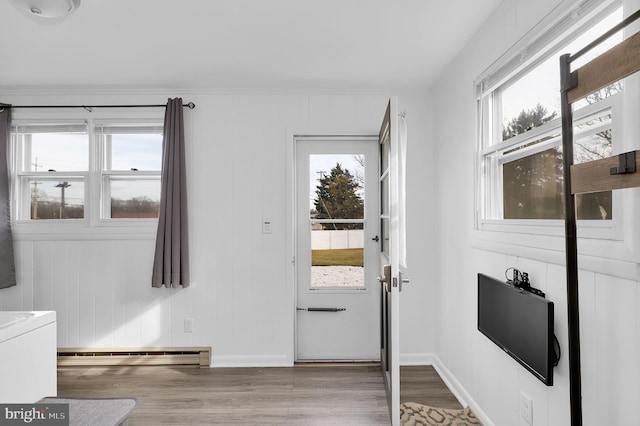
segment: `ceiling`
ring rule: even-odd
[[[65,20],[52,22],[20,13],[6,0],[0,0],[0,35],[5,42],[0,46],[0,87],[102,87],[225,89],[354,89],[359,90],[428,88],[503,0],[147,0],[83,0],[79,9]]]

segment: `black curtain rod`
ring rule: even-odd
[[[0,108],[68,108],[82,108],[92,113],[92,108],[143,108],[162,107],[166,107],[166,104],[148,105],[16,105],[4,104],[0,103]],[[192,101],[182,106],[190,109],[194,109],[196,105]]]

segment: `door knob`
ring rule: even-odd
[[[373,238],[371,239],[376,242],[380,241],[379,240],[379,237],[377,235]]]

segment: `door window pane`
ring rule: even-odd
[[[310,217],[317,219],[364,219],[364,155],[356,154],[311,154],[309,160],[310,202]],[[340,228],[345,224],[335,224]]]
[[[364,236],[363,223],[350,223],[344,224],[322,223],[311,221],[311,288],[339,287],[344,288],[365,288],[364,271]]]

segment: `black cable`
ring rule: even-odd
[[[554,355],[555,357],[554,362],[554,366],[558,366],[561,356],[561,350],[559,342],[556,335],[554,333]]]
[[[510,267],[505,270],[505,278],[507,281],[508,282],[517,282],[520,274],[520,271],[514,267]],[[513,270],[513,274],[512,279],[509,279],[507,274],[509,270]]]

